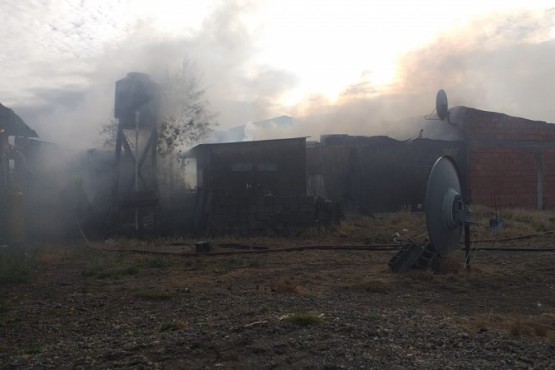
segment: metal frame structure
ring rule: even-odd
[[[158,218],[158,206],[159,202],[157,180],[156,150],[158,137],[157,128],[157,122],[159,107],[159,90],[158,85],[151,81],[148,75],[141,73],[129,73],[126,77],[116,82],[115,103],[115,116],[118,120],[115,153],[116,176],[113,190],[117,214],[113,231],[127,235],[141,237],[151,233],[156,233]]]
[[[0,244],[5,243],[21,243],[25,238],[23,208],[23,194],[19,191],[15,185],[10,166],[10,160],[14,160],[14,152],[11,147],[9,137],[38,137],[37,133],[33,130],[14,112],[10,109],[0,104],[0,211]]]

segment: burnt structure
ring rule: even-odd
[[[384,136],[326,135],[317,143],[300,138],[198,145],[182,157],[186,174],[173,162],[166,164],[156,158],[157,131],[156,126],[159,102],[158,87],[146,75],[133,73],[116,83],[115,115],[118,119],[115,154],[94,149],[83,153],[70,152],[68,148],[38,140],[35,132],[10,110],[0,106],[0,244],[10,243],[26,232],[28,238],[34,240],[81,240],[80,228],[91,238],[100,238],[107,230],[128,236],[146,236],[157,229],[162,235],[213,234],[288,234],[307,227],[325,227],[338,221],[341,212],[369,214],[405,210],[420,211],[423,207],[427,177],[436,159],[444,154],[454,159],[458,167],[465,203],[491,205],[494,198],[501,207],[517,207],[546,209],[555,207],[555,125],[464,107],[450,108],[448,119],[414,122],[414,131],[422,130],[416,139],[401,141]],[[80,200],[68,195],[67,186],[75,178],[80,179]],[[197,185],[187,186],[183,179],[193,173]]]
[[[285,139],[215,144],[202,144],[195,147],[184,156],[185,160],[196,159],[197,187],[197,196],[193,216],[194,229],[201,233],[263,233],[267,234],[286,233],[311,226],[317,226],[331,221],[330,209],[322,204],[323,200],[307,195],[306,170],[306,138]]]
[[[16,162],[18,156],[14,146],[15,138],[21,137],[25,138],[30,137],[34,138],[38,137],[37,133],[33,130],[14,112],[10,109],[0,104],[0,214],[0,244],[11,242],[22,242],[24,237],[24,208],[23,195],[20,180],[16,175]],[[12,137],[13,143],[9,142]]]
[[[295,188],[300,195],[302,186],[306,187],[305,195],[313,198],[327,199],[341,205],[344,213],[370,214],[403,210],[422,211],[427,179],[433,165],[440,156],[450,156],[457,164],[465,202],[493,206],[493,198],[503,207],[552,208],[555,201],[555,125],[464,107],[457,107],[449,109],[450,119],[441,121],[424,121],[414,126],[423,130],[416,139],[401,141],[384,136],[366,137],[362,136],[332,135],[322,136],[320,142],[307,142],[303,153],[300,145],[292,151],[287,140],[200,145],[191,152],[198,154],[198,198],[194,214],[196,228],[227,231],[236,229],[238,224],[248,224],[258,217],[255,212],[246,212],[248,203],[258,188],[263,195],[265,184]],[[281,161],[280,168],[287,168],[303,162],[307,167],[285,174],[276,171],[272,180],[254,178],[264,173],[256,170],[255,160],[267,161],[268,155],[273,155]],[[261,187],[249,188],[251,184],[261,183]],[[257,146],[268,150],[255,150]]]
[[[413,140],[400,141],[384,136],[369,137],[342,135],[322,136],[320,143],[307,147],[309,189],[311,194],[323,195],[332,200],[341,203],[346,213],[374,213],[404,210],[421,211],[423,202],[428,173],[439,156],[448,155],[458,161],[462,161],[464,157],[464,146],[463,142],[425,139],[418,138]]]
[[[24,200],[26,232],[27,238],[31,240],[51,241],[70,240],[83,240],[78,228],[85,225],[93,215],[89,214],[89,200],[87,194],[93,191],[87,178],[80,154],[58,145],[31,138],[15,137],[14,148],[16,155],[14,173]]]
[[[384,136],[368,137],[358,137],[346,135],[323,136],[320,142],[307,147],[308,184],[313,193],[321,194],[342,204],[347,211],[372,212],[395,211],[408,208],[418,210],[423,202],[426,179],[435,159],[446,154],[454,159],[459,169],[462,189],[468,203],[494,206],[494,200],[502,207],[513,207],[551,209],[555,208],[555,124],[547,123],[459,106],[449,109],[450,120],[438,121],[423,121],[419,127],[423,129],[424,137],[400,142]]]
[[[135,235],[141,236],[146,232],[155,232],[158,220],[158,198],[156,160],[157,134],[157,122],[160,98],[158,85],[151,81],[148,75],[134,72],[129,74],[124,78],[116,82],[115,97],[115,116],[118,120],[115,154],[116,177],[113,192],[115,204],[115,233],[123,232],[128,236],[132,230]]]

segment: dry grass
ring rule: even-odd
[[[390,283],[385,281],[385,280],[379,278],[377,279],[371,279],[369,278],[362,282],[361,286],[366,292],[371,293],[385,293],[389,290],[390,286]]]
[[[61,245],[63,246],[49,245],[37,249],[37,262],[41,264],[48,265],[52,266],[60,264],[74,261],[82,252],[82,248],[71,246]]]
[[[331,234],[338,237],[342,236],[365,243],[391,243],[391,236],[397,233],[399,234],[398,241],[412,240],[419,244],[427,237],[425,217],[421,214],[415,214],[408,212],[400,212],[391,214],[385,214],[378,217],[357,217],[344,220],[337,231]],[[471,228],[473,240],[509,238],[555,230],[555,211],[545,211],[518,209],[502,209],[499,214],[504,226],[502,232],[494,234],[489,227],[489,221],[494,215],[494,209],[479,205],[471,206],[474,220],[480,224]]]
[[[366,216],[350,218],[343,221],[335,233],[336,236],[350,239],[364,243],[388,243],[392,242],[392,235],[399,233],[398,241],[402,240],[417,239],[417,241],[423,241],[422,236],[426,229],[425,224],[425,218],[420,214],[415,214],[408,212],[401,212],[399,213],[385,214],[378,217],[370,217]]]
[[[155,301],[168,300],[176,296],[176,292],[172,291],[163,290],[155,289],[139,289],[134,292],[134,295],[139,298],[146,300],[151,300]]]
[[[112,239],[107,239],[102,243],[97,246],[100,247],[110,249],[139,249],[147,247],[154,244],[158,244],[158,240],[152,241],[143,240],[130,238],[116,238]],[[167,243],[166,239],[162,240]]]
[[[544,313],[537,315],[507,314],[497,314],[487,313],[483,314],[474,315],[468,322],[460,324],[463,328],[471,333],[475,333],[485,331],[491,331],[513,336],[529,338],[535,338],[555,342],[555,314],[551,313]]]
[[[278,293],[285,293],[304,294],[306,293],[304,289],[298,286],[292,279],[286,277],[284,278],[279,278],[274,284],[273,291],[277,292]]]
[[[187,321],[183,320],[171,320],[165,322],[161,324],[160,329],[159,327],[160,332],[171,331],[180,330],[185,329],[189,327],[189,323]]]
[[[452,255],[445,257],[439,257],[432,261],[432,268],[435,273],[442,274],[457,274],[464,269],[464,263],[457,257]]]
[[[136,275],[139,271],[138,267],[126,260],[124,256],[119,253],[88,249],[80,256],[84,267],[82,271],[82,276],[87,277],[94,277],[100,279],[117,279],[127,275]]]
[[[381,307],[416,307],[433,312],[440,307],[450,315],[455,315],[454,324],[472,333],[487,330],[507,335],[550,341],[555,339],[555,314],[532,310],[519,296],[525,289],[525,280],[540,273],[532,268],[528,274],[520,274],[525,268],[517,257],[508,257],[500,261],[492,253],[483,259],[478,258],[470,271],[462,270],[463,253],[458,251],[444,261],[442,273],[437,274],[430,270],[415,270],[402,275],[389,272],[387,261],[394,252],[303,251],[303,252],[190,258],[140,255],[83,248],[71,248],[60,246],[41,249],[37,255],[37,263],[54,271],[60,263],[72,266],[79,284],[93,292],[121,292],[145,305],[166,307],[184,301],[196,299],[201,303],[225,295],[253,297],[257,303],[248,307],[248,316],[275,318],[276,306],[273,302],[335,297],[344,292],[355,300],[365,300]],[[291,238],[222,238],[210,240],[214,245],[223,242],[272,247],[287,247],[310,244],[315,241],[325,244],[389,243],[391,235],[396,232],[407,238],[425,232],[425,218],[420,216],[404,212],[380,217],[353,218],[344,221],[339,229],[316,235],[311,232]],[[504,213],[512,223],[513,230],[507,227],[501,236],[520,235],[549,226],[551,213],[542,214],[532,211],[517,210]],[[283,317],[284,322],[307,326],[326,322],[321,313],[300,311]],[[162,315],[157,329],[162,332],[186,329],[189,324],[185,321]],[[10,301],[0,301],[0,325],[3,317],[12,315]],[[478,216],[487,221],[492,211],[484,207],[478,211]],[[480,237],[490,238],[489,229],[482,227]],[[542,290],[544,282],[528,286]],[[153,249],[160,248],[158,244],[143,245]],[[508,309],[521,314],[502,314]],[[171,248],[171,240],[165,240],[167,250]],[[550,310],[552,307],[542,299],[542,303]],[[123,244],[132,245],[126,239]],[[530,312],[538,314],[529,317]]]
[[[22,249],[11,247],[0,248],[0,284],[5,284],[24,283],[30,280],[37,265],[36,253],[31,250],[27,251]]]
[[[347,239],[354,243],[390,243],[393,235],[399,233],[399,240],[413,240],[418,243],[422,242],[426,237],[426,226],[424,214],[402,211],[397,213],[380,214],[373,216],[357,216],[344,219],[339,226],[320,232],[314,228],[306,230],[288,238],[278,237],[242,237],[230,235],[211,238],[210,242],[214,245],[223,244],[238,244],[254,246],[281,247],[290,247],[298,245],[306,245],[308,241],[324,241],[333,242]],[[500,216],[504,223],[504,230],[497,237],[510,237],[548,231],[555,230],[555,211],[544,211],[517,209],[501,209]],[[108,249],[156,249],[160,246],[174,246],[176,250],[178,246],[186,246],[193,247],[198,240],[191,238],[162,238],[149,241],[124,238],[110,239],[103,242],[93,243],[93,247]],[[494,209],[481,205],[471,205],[475,221],[482,225],[473,228],[474,233],[483,238],[489,238],[493,235],[489,229],[489,219],[494,216]],[[52,246],[41,248],[40,257],[45,263],[70,260],[74,254],[83,249],[67,246]]]
[[[417,281],[430,281],[434,280],[435,275],[434,275],[433,271],[429,270],[409,270],[409,271],[406,275],[409,279]]]
[[[398,241],[412,239],[419,244],[426,236],[425,216],[406,212],[387,214],[371,217],[366,216],[345,219],[337,229],[321,233],[308,232],[299,236],[287,238],[254,237],[240,238],[235,236],[221,237],[210,240],[215,245],[222,243],[233,243],[274,248],[298,246],[316,243],[327,244],[390,243],[392,234],[400,234]],[[66,263],[75,263],[83,267],[83,275],[101,278],[117,278],[124,275],[131,275],[145,269],[156,268],[162,269],[176,266],[176,259],[172,257],[137,255],[127,255],[123,257],[117,253],[97,249],[63,246],[38,247],[32,258],[2,258],[0,262],[0,280],[11,281],[26,281],[34,268],[33,264],[52,267]],[[483,206],[474,206],[473,211],[476,219],[485,225],[473,228],[473,239],[502,238],[530,234],[549,229],[555,229],[555,211],[538,211],[517,209],[500,211],[506,227],[502,233],[494,235],[489,231],[488,220],[493,214],[493,210]],[[264,267],[261,256],[238,256],[185,260],[182,264],[190,271],[209,269],[226,274],[244,271],[249,274],[248,269]],[[194,245],[195,240],[181,239],[162,239],[148,242],[129,239],[117,239],[98,244],[101,248],[125,249],[134,248],[159,249],[161,244],[165,244],[166,249],[178,249],[184,246],[176,247],[171,243],[181,243]],[[442,265],[439,272],[449,274],[461,273],[462,265],[458,259],[448,258]],[[277,291],[299,293],[303,290],[286,278],[275,283]],[[415,272],[411,277],[416,280],[430,280],[434,277],[427,272]],[[354,285],[361,285],[355,281],[350,281]],[[342,278],[343,282],[349,279]]]
[[[545,211],[522,209],[500,209],[498,216],[503,222],[503,231],[494,235],[498,238],[507,238],[538,233],[555,230],[555,211]],[[471,207],[474,215],[474,219],[482,225],[478,228],[478,232],[490,236],[494,234],[489,229],[489,220],[494,217],[495,213],[493,209],[485,206],[478,205]]]

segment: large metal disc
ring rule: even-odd
[[[446,256],[452,251],[458,248],[458,244],[462,230],[463,223],[459,221],[457,215],[463,206],[461,194],[461,188],[458,173],[454,161],[449,157],[443,156],[438,159],[433,166],[428,179],[425,198],[425,211],[428,235],[433,246],[440,256]]]
[[[444,90],[440,89],[437,94],[436,97],[436,109],[438,116],[440,120],[444,120],[448,115],[449,114],[448,109],[448,103],[447,96]]]

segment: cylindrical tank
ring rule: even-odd
[[[142,129],[147,129],[156,125],[160,101],[160,90],[158,84],[154,83],[147,74],[136,72],[129,72],[126,77],[116,82],[114,114],[119,120],[120,127],[124,129],[136,129],[135,114],[139,113],[140,118],[139,127]]]

